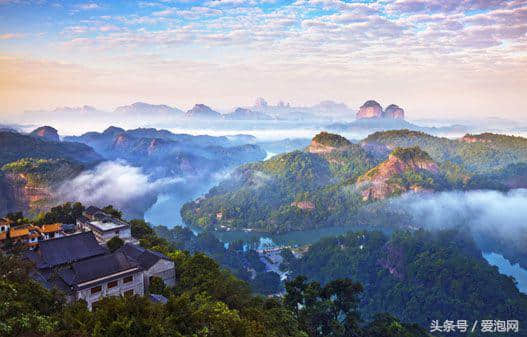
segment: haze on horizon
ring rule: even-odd
[[[138,101],[175,106],[185,110],[197,102],[224,110],[253,103],[255,97],[262,96],[272,103],[282,100],[297,106],[312,105],[327,99],[343,102],[355,109],[367,99],[377,99],[384,104],[397,103],[404,107],[410,118],[472,118],[497,117],[511,119],[525,119],[527,77],[527,0],[465,0],[461,1],[417,0],[348,1],[336,0],[200,0],[90,1],[0,0],[0,118],[27,110],[52,109],[58,106],[90,105],[107,110]]]

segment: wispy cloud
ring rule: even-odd
[[[39,55],[73,64],[78,63],[89,68],[118,72],[124,69],[145,74],[145,78],[135,76],[135,86],[147,83],[159,73],[177,71],[178,75],[166,82],[163,75],[163,85],[180,87],[183,78],[188,81],[186,68],[169,68],[174,64],[192,64],[196,59],[207,65],[193,74],[207,98],[218,91],[213,77],[222,76],[227,80],[244,82],[258,80],[254,86],[240,88],[235,83],[230,83],[232,94],[224,93],[222,105],[230,104],[241,97],[265,95],[273,99],[297,100],[304,104],[316,103],[308,100],[331,98],[356,106],[371,96],[405,105],[410,116],[414,113],[433,115],[438,113],[465,114],[518,114],[514,107],[522,104],[520,90],[527,84],[527,75],[523,70],[527,64],[527,2],[523,0],[469,0],[451,1],[429,0],[392,0],[351,2],[340,0],[298,0],[291,2],[268,0],[200,0],[192,1],[170,0],[151,0],[125,6],[115,3],[88,2],[78,5],[76,14],[66,21],[59,16],[46,24],[50,31],[62,31],[58,39],[38,40],[40,47],[30,55],[13,47],[3,51],[34,60]],[[148,60],[148,65],[137,65],[131,55]],[[28,35],[19,38],[31,44]],[[279,91],[273,80],[283,84]],[[504,109],[502,104],[510,104],[510,109]],[[12,14],[23,16],[23,10]],[[113,63],[103,63],[111,57]],[[176,99],[190,99],[184,95]]]

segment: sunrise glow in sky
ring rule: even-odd
[[[138,101],[167,104],[186,109],[195,103],[204,103],[219,109],[251,104],[258,95],[273,103],[281,99],[296,105],[310,105],[326,99],[343,102],[354,108],[370,98],[403,106],[411,117],[486,117],[521,118],[526,116],[527,89],[527,0],[390,0],[368,1],[320,0],[188,0],[100,1],[0,0],[0,115],[16,113],[26,110],[88,104],[105,109]]]

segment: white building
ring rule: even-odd
[[[91,205],[84,213],[84,215],[75,220],[79,230],[84,231],[92,231],[99,242],[104,243],[108,242],[111,239],[116,236],[120,238],[124,241],[131,241],[132,239],[130,225],[124,221],[113,217],[99,209]]]
[[[171,287],[175,287],[175,266],[174,262],[164,255],[158,252],[152,251],[130,243],[127,243],[118,250],[133,260],[138,262],[141,266],[144,272],[144,276],[145,288],[148,288],[152,277],[158,277],[162,279],[166,286]]]
[[[111,296],[127,296],[138,295],[143,296],[145,291],[144,280],[144,273],[140,265],[127,257],[122,253],[116,252],[116,253],[104,255],[75,263],[70,268],[59,271],[60,277],[72,290],[69,296],[77,300],[85,300],[90,311],[100,299]]]

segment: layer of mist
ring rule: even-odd
[[[395,210],[400,210],[410,215],[413,223],[425,229],[445,229],[457,227],[465,228],[470,231],[484,252],[496,252],[501,254],[513,263],[518,262],[523,268],[527,268],[527,222],[527,189],[516,189],[508,192],[490,191],[471,191],[463,192],[457,191],[426,194],[416,194],[410,193],[390,202],[390,209]]]
[[[131,166],[125,162],[121,161],[108,161],[100,164],[93,169],[85,171],[73,179],[62,184],[58,190],[58,197],[65,201],[79,201],[86,205],[93,205],[101,207],[111,204],[117,208],[123,210],[128,217],[142,217],[143,213],[156,202],[158,194],[168,191],[178,183],[184,180],[179,177],[171,177],[167,178],[153,179],[144,173],[141,168]]]

